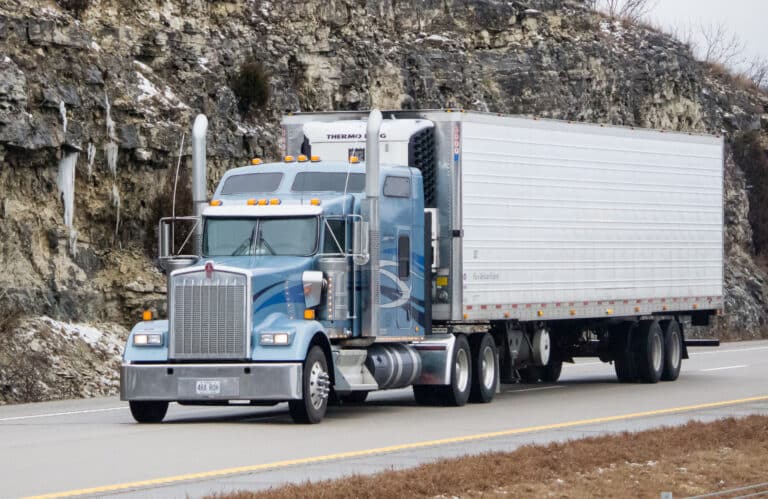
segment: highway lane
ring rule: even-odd
[[[492,404],[449,408],[419,407],[414,403],[409,389],[374,394],[365,406],[332,408],[322,425],[300,426],[292,424],[284,404],[273,407],[196,408],[172,405],[165,423],[158,425],[140,425],[133,423],[126,405],[113,398],[54,402],[0,407],[0,497],[15,497],[105,487],[90,492],[98,497],[110,493],[127,497],[196,497],[212,491],[267,487],[287,481],[300,481],[409,466],[442,457],[495,450],[509,450],[526,443],[552,441],[627,429],[635,430],[666,424],[678,424],[693,418],[707,420],[728,416],[768,412],[768,341],[726,344],[718,349],[694,349],[692,360],[685,361],[679,381],[654,385],[616,383],[612,366],[589,359],[564,367],[562,381],[555,385],[505,385]]]

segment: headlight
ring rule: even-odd
[[[277,332],[260,333],[260,344],[265,346],[272,345],[289,345],[292,340],[292,333],[287,331],[275,331]]]
[[[141,333],[134,335],[133,342],[134,346],[161,346],[163,343],[163,334],[151,333]]]

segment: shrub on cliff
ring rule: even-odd
[[[269,81],[270,77],[261,63],[251,59],[242,63],[237,74],[230,85],[238,100],[238,105],[241,112],[246,113],[254,109],[261,108],[267,104],[269,97]]]
[[[734,159],[744,172],[747,178],[750,207],[749,214],[749,219],[753,232],[753,241],[756,254],[761,255],[768,255],[768,156],[761,142],[759,131],[754,130],[741,133],[734,138],[733,147]]]

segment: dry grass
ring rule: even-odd
[[[233,494],[208,496],[215,499],[360,498],[437,497],[441,496],[482,497],[501,495],[515,497],[639,497],[658,498],[661,491],[670,491],[677,497],[700,494],[768,481],[768,417],[754,416],[743,419],[726,419],[708,424],[692,422],[680,427],[592,438],[543,446],[527,446],[510,453],[498,453],[441,461],[402,471],[390,471],[374,475],[287,486],[262,492],[241,492]]]

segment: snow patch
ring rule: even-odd
[[[145,64],[137,60],[134,60],[133,63],[145,72],[149,73],[153,73],[153,72],[152,68],[151,68]]]
[[[141,73],[137,71],[136,73],[138,80],[138,86],[142,93],[137,98],[140,102],[154,97],[158,95],[159,93],[158,89],[145,77]]]
[[[10,63],[12,62],[10,58],[8,56],[4,56],[3,61],[5,63]]]

